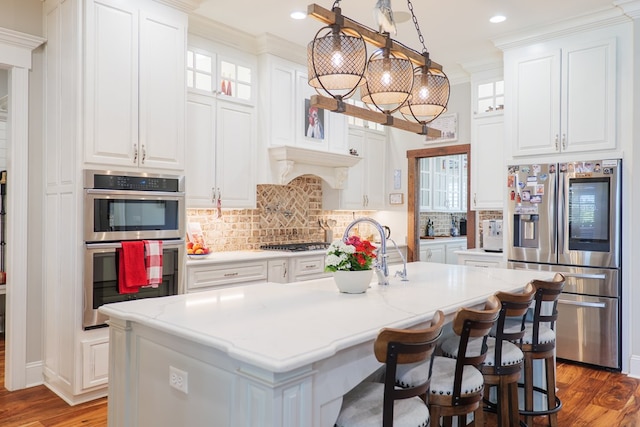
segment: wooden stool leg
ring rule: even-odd
[[[519,418],[518,397],[518,386],[517,381],[511,383],[508,385],[509,393],[509,407],[508,411],[509,415],[509,427],[519,427],[520,417]]]
[[[441,414],[440,407],[439,407],[435,405],[429,405],[430,419],[430,426],[433,427],[440,427],[440,412]]]
[[[525,398],[525,411],[533,411],[533,361],[530,355],[526,353],[525,358],[525,376],[524,380]],[[533,416],[526,416],[526,424],[530,426],[533,425]]]
[[[548,409],[555,408],[556,404],[556,393],[555,368],[554,357],[552,356],[545,359],[546,382],[547,386],[547,393]],[[557,418],[557,413],[549,414],[549,422],[551,427],[558,427]]]
[[[504,382],[504,378],[501,376],[498,388],[497,397],[497,404],[498,426],[501,427],[505,427],[510,426],[509,419],[509,388],[508,383]]]
[[[478,407],[474,412],[474,417],[473,426],[476,427],[484,427],[484,412],[482,402],[480,402]]]

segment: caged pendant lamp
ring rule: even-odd
[[[434,120],[446,110],[450,94],[450,86],[448,78],[443,71],[434,68],[430,68],[429,52],[424,52],[425,60],[425,65],[414,68],[414,76],[413,87],[411,91],[411,95],[405,104],[400,107],[399,112],[408,120],[412,119],[419,123],[426,124]]]
[[[322,96],[329,96],[340,101],[349,97],[354,94],[357,88],[365,82],[364,77],[367,59],[366,43],[358,32],[353,30],[348,34],[343,31],[343,18],[341,14],[341,10],[338,6],[340,0],[336,0],[331,10],[335,13],[335,23],[320,29],[314,38],[307,46],[307,62],[309,73],[308,83]]]
[[[361,88],[361,100],[371,109],[390,114],[398,110],[410,97],[414,78],[412,62],[406,56],[399,52],[395,52],[390,49],[390,39],[388,33],[384,33],[387,41],[387,45],[373,53],[368,62],[365,78],[366,82]]]
[[[427,124],[434,120],[446,110],[450,94],[450,84],[446,74],[442,71],[431,67],[432,63],[416,18],[413,9],[413,5],[410,0],[407,0],[408,5],[419,40],[423,48],[422,54],[424,59],[423,65],[416,67],[414,71],[414,79],[411,94],[407,101],[399,110],[403,117],[408,120],[412,119],[421,124]]]

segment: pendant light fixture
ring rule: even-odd
[[[368,62],[365,78],[366,82],[361,88],[361,100],[370,108],[387,114],[391,114],[399,109],[409,98],[413,84],[413,65],[406,55],[391,50],[389,33],[383,33],[387,41],[386,45],[372,54]]]
[[[423,48],[423,54],[392,39],[388,32],[377,31],[342,15],[339,5],[340,0],[335,0],[331,11],[316,4],[309,4],[306,14],[326,24],[307,46],[308,81],[318,94],[311,97],[309,105],[403,130],[431,137],[439,137],[441,132],[426,125],[445,110],[449,97],[449,82],[440,65],[430,60],[410,0],[408,5]],[[342,101],[354,94],[360,87],[360,97],[367,107],[359,107]],[[377,49],[367,61],[367,44],[373,45]],[[390,9],[390,2],[380,2],[376,6],[384,13],[383,6]]]
[[[320,29],[312,41],[307,46],[307,58],[309,74],[308,81],[309,85],[315,88],[320,95],[332,97],[340,101],[353,95],[358,87],[364,83],[367,58],[366,44],[362,37],[357,31],[353,30],[348,34],[343,30],[344,21],[339,4],[340,0],[333,3],[332,11],[335,15],[335,22]]]
[[[431,67],[432,63],[416,18],[411,0],[407,0],[408,5],[419,40],[423,48],[422,54],[425,59],[423,65],[416,67],[414,71],[414,76],[413,85],[410,96],[407,101],[399,110],[402,115],[408,120],[412,119],[421,124],[425,124],[430,123],[446,110],[450,94],[450,84],[446,74],[442,71]]]

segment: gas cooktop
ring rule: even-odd
[[[260,249],[265,250],[275,250],[295,252],[300,251],[320,250],[324,250],[329,247],[330,243],[322,242],[311,242],[309,243],[302,243],[280,244],[269,244],[260,246]]]

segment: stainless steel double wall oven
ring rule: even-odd
[[[558,312],[556,352],[559,358],[621,370],[621,205],[621,159],[595,159],[593,160],[546,164],[525,164],[509,166],[507,185],[507,208],[506,227],[509,267],[519,269],[530,269],[564,273],[566,279],[564,290],[558,302]]]
[[[185,209],[184,177],[178,176],[142,173],[84,170],[84,237],[85,245],[84,268],[84,304],[83,327],[87,329],[105,326],[106,318],[98,312],[98,307],[104,304],[135,299],[174,295],[182,291],[180,266],[184,255]],[[161,240],[163,244],[163,282],[156,288],[141,288],[137,294],[120,294],[118,290],[118,261],[117,250],[122,246],[121,241]]]

